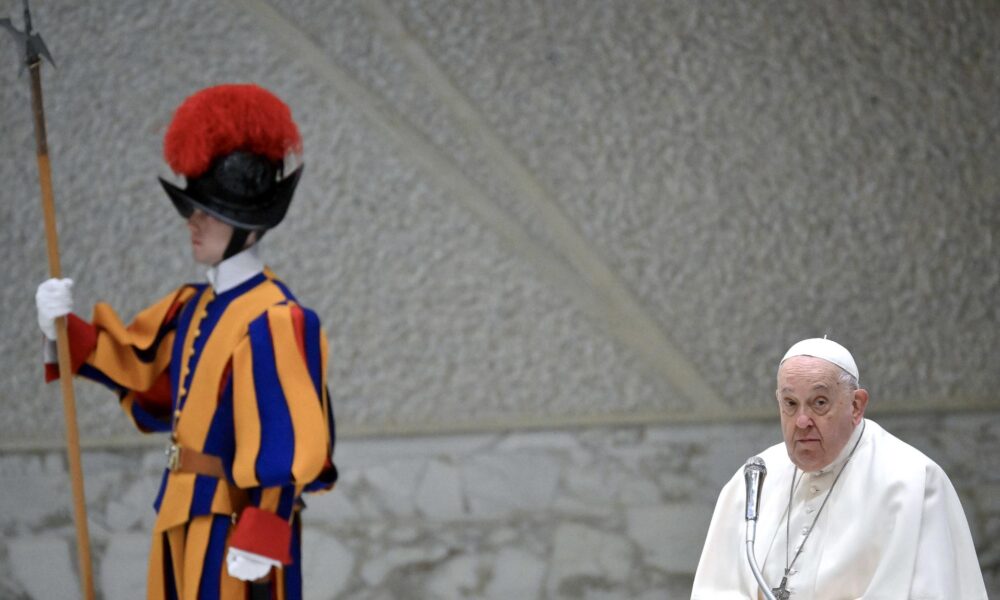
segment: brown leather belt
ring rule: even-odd
[[[221,479],[227,479],[225,470],[220,457],[199,452],[192,449],[172,444],[167,448],[167,467],[171,472],[180,473],[191,473],[209,476]]]

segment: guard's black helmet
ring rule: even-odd
[[[180,214],[187,219],[197,208],[240,230],[263,232],[278,225],[286,213],[301,172],[301,165],[286,176],[283,171],[288,155],[301,153],[301,138],[288,106],[264,88],[251,84],[226,84],[206,88],[187,98],[177,109],[164,139],[164,157],[175,172],[185,177],[186,186],[181,188],[161,178],[160,182]]]

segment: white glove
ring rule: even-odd
[[[280,562],[270,558],[231,547],[227,555],[227,565],[229,576],[245,581],[255,581],[267,575],[272,567],[280,568],[282,566]]]
[[[72,286],[74,282],[70,279],[53,279],[45,281],[37,287],[36,301],[38,324],[47,339],[54,341],[56,338],[55,319],[69,314],[73,309]]]

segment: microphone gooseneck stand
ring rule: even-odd
[[[757,564],[754,554],[754,545],[756,526],[756,521],[747,521],[747,536],[746,547],[748,563],[759,586],[760,590],[767,600],[776,600],[770,588],[767,584]]]

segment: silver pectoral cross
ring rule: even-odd
[[[789,600],[791,595],[789,590],[786,589],[787,581],[787,576],[782,578],[780,585],[776,588],[772,588],[772,592],[777,600]]]

